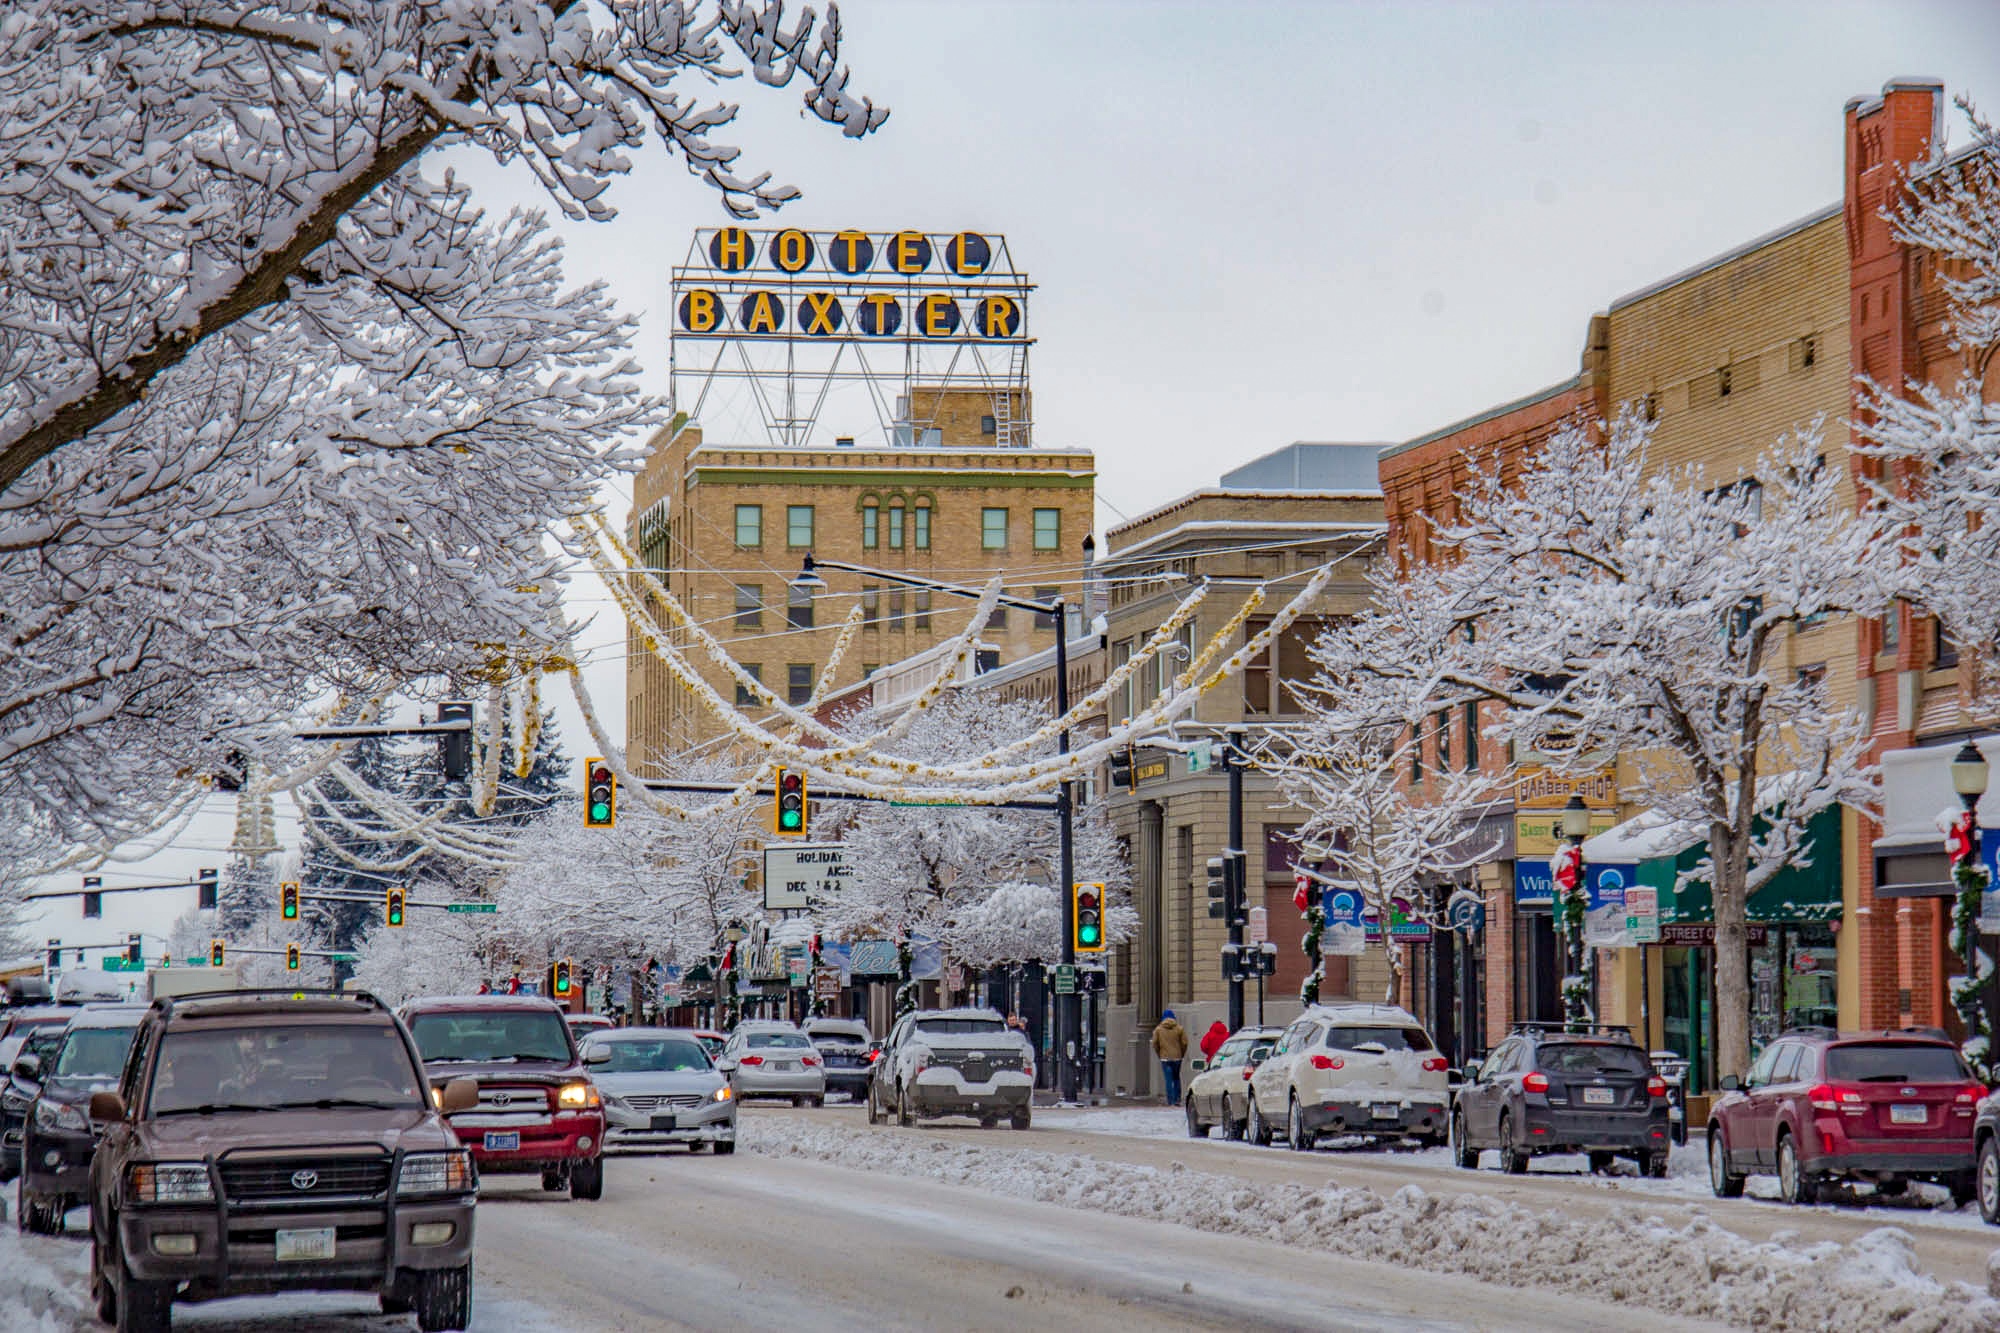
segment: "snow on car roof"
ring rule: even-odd
[[[1383,1004],[1361,1003],[1318,1004],[1307,1012],[1314,1017],[1322,1017],[1345,1023],[1372,1023],[1395,1022],[1421,1026],[1415,1016],[1401,1007]]]

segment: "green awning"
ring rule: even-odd
[[[1834,921],[1842,914],[1842,809],[1836,805],[1820,812],[1807,824],[1810,866],[1788,865],[1749,898],[1748,921],[1769,924]],[[1693,880],[1676,892],[1678,878],[1707,855],[1707,841],[1698,841],[1676,854],[1638,861],[1636,872],[1637,883],[1657,889],[1662,924],[1713,923],[1711,888],[1705,880]]]

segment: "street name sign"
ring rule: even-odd
[[[478,902],[448,903],[444,909],[449,913],[497,913],[497,904]]]
[[[765,910],[806,910],[814,897],[825,899],[834,895],[848,878],[850,871],[844,860],[844,847],[839,844],[796,844],[783,846],[770,845],[764,848],[763,892]]]
[[[1075,994],[1077,989],[1077,969],[1071,964],[1058,964],[1054,970],[1054,992],[1059,995]]]

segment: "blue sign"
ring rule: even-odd
[[[1553,903],[1553,891],[1550,864],[1547,860],[1517,860],[1515,864],[1515,902],[1517,907],[1533,907],[1550,908]]]
[[[1364,905],[1360,893],[1350,889],[1328,887],[1322,891],[1322,911],[1327,927],[1344,926],[1360,929],[1363,925]]]
[[[1625,886],[1636,882],[1636,866],[1628,863],[1586,863],[1584,867],[1587,894],[1586,913],[1614,907],[1622,910]],[[1517,907],[1552,908],[1554,902],[1552,874],[1548,860],[1516,860],[1515,865],[1515,902]]]

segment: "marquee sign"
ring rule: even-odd
[[[672,273],[675,338],[796,342],[883,341],[953,344],[1027,342],[1028,279],[1013,269],[1004,237],[975,232],[765,230],[733,226],[698,230],[686,262]]]

